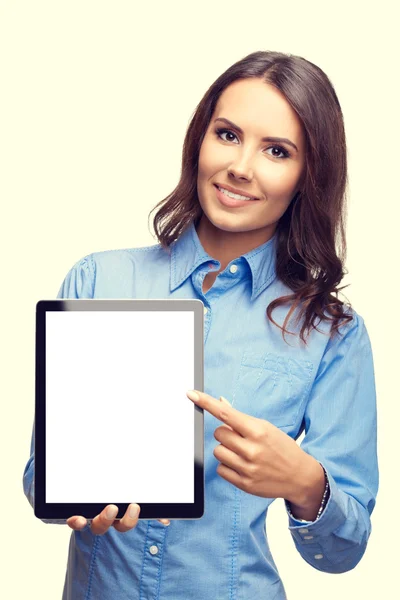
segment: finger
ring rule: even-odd
[[[132,529],[137,525],[140,512],[140,506],[137,504],[130,504],[127,509],[123,517],[119,520],[114,521],[113,526],[116,530],[122,533]]]
[[[230,407],[231,405],[227,399],[225,397],[221,396],[220,397],[220,401],[227,403]],[[224,427],[231,431],[235,431],[228,425],[224,425],[223,427]]]
[[[198,390],[192,390],[199,396],[199,400],[195,400],[194,396],[190,397],[193,391],[187,392],[187,396],[198,406],[206,410],[214,416],[228,425],[235,431],[244,437],[251,437],[253,427],[255,418],[237,410],[225,402],[221,402],[212,396]]]
[[[114,521],[113,526],[115,529],[121,532],[125,532],[133,528],[137,525],[140,514],[140,506],[136,504],[130,504],[124,516],[121,520]],[[170,521],[167,519],[159,519],[157,520],[166,526],[170,526]],[[137,508],[139,510],[138,515],[135,517]]]
[[[116,517],[118,513],[118,507],[112,504],[107,506],[102,512],[93,519],[91,527],[92,532],[97,535],[103,535],[109,528],[113,524]]]
[[[223,445],[219,445],[214,449],[213,453],[219,462],[233,470],[237,472],[241,477],[247,474],[248,463],[235,453],[230,450]]]
[[[219,464],[217,468],[217,473],[226,480],[243,491],[247,491],[244,481],[242,476],[234,470],[223,464]]]
[[[243,437],[232,429],[232,428],[226,425],[221,425],[215,429],[214,434],[215,439],[218,441],[224,446],[246,461],[248,460],[249,450],[250,446],[252,442],[249,440]]]
[[[67,519],[67,524],[71,529],[79,531],[85,527],[87,523],[87,521],[84,517],[80,516],[74,516]]]
[[[81,530],[85,528],[88,522],[86,521],[88,520],[81,516],[73,516],[67,520],[67,523],[70,528],[74,530]],[[171,523],[169,519],[158,519],[159,522],[168,527]],[[114,521],[114,522],[113,526],[117,529],[119,528],[115,526],[121,521]]]

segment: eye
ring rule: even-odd
[[[216,130],[217,136],[224,141],[229,142],[233,141],[233,139],[238,139],[235,133],[228,129],[220,128]],[[283,147],[278,145],[273,145],[275,146],[271,146],[266,150],[278,150],[278,155],[275,153],[269,155],[274,158],[281,159],[285,159],[290,157],[290,153]],[[232,136],[230,139],[222,136]]]
[[[282,158],[284,159],[289,157],[291,155],[290,154],[287,150],[280,146],[271,146],[266,150],[278,150],[279,154],[281,154],[284,156],[279,156],[276,154],[271,154],[274,158],[278,158],[278,159]]]
[[[232,131],[227,129],[220,128],[216,130],[216,132],[217,136],[224,141],[232,141],[232,139],[226,139],[222,136],[226,134],[227,134],[237,139],[237,137]]]

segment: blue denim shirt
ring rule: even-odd
[[[362,317],[352,310],[353,321],[341,329],[343,336],[329,340],[327,323],[318,324],[319,332],[313,329],[306,346],[295,336],[287,336],[289,346],[283,339],[280,329],[268,321],[265,309],[273,299],[292,292],[275,275],[276,235],[262,245],[230,262],[204,295],[202,285],[205,274],[222,266],[205,252],[192,223],[166,253],[159,244],[147,247],[94,252],[78,261],[67,274],[57,298],[117,298],[201,299],[204,304],[204,391],[218,399],[222,394],[240,411],[271,422],[295,440],[305,431],[301,447],[321,463],[326,470],[330,488],[329,500],[320,517],[314,522],[303,522],[292,517],[287,502],[282,500],[282,508],[287,511],[289,532],[301,557],[314,568],[328,573],[341,573],[354,568],[363,556],[371,530],[370,516],[375,506],[378,484],[376,399],[373,360],[369,337]],[[156,520],[139,520],[136,529],[121,534],[112,527],[104,536],[93,535],[88,525],[80,532],[71,531],[69,554],[63,600],[188,600],[258,600],[286,598],[284,587],[269,548],[266,532],[266,515],[273,498],[258,497],[244,492],[222,478],[216,471],[218,462],[212,451],[218,444],[213,432],[222,423],[204,411],[205,448],[205,514],[200,520],[175,520],[167,527]],[[33,506],[34,457],[32,436],[31,455],[24,471],[23,482],[25,494]],[[288,305],[273,310],[272,316],[282,326]],[[289,322],[289,330],[298,332],[301,326]],[[136,471],[132,460],[132,478]]]

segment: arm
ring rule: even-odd
[[[68,273],[63,282],[57,296],[58,299],[65,298],[71,298],[75,299],[82,298],[93,298],[93,290],[94,272],[90,255],[82,259],[75,264]],[[25,467],[23,475],[23,486],[24,492],[33,509],[34,506],[34,468],[35,464],[34,455],[34,442],[35,422],[34,424],[31,438],[30,457]],[[66,520],[55,521],[53,520],[41,519],[46,523],[56,523],[65,524]]]
[[[351,570],[358,564],[364,554],[371,531],[370,517],[375,505],[379,482],[377,452],[377,421],[376,396],[373,359],[370,341],[363,319],[355,313],[353,321],[341,330],[342,336],[329,340],[305,410],[305,436],[300,447],[324,467],[329,481],[329,497],[324,510],[317,520],[301,521],[290,514],[291,507],[297,517],[310,517],[322,498],[321,481],[317,476],[310,488],[314,494],[311,505],[292,505],[285,499],[289,522],[289,528],[297,550],[306,561],[315,568],[324,572],[339,573]]]

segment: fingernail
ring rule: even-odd
[[[131,505],[129,509],[129,514],[130,518],[134,518],[133,519],[137,517],[139,513],[139,507],[136,505]]]
[[[198,401],[200,400],[200,396],[194,390],[190,390],[186,392],[186,393],[189,399],[190,399],[193,401]]]
[[[106,518],[109,520],[111,520],[115,518],[118,513],[118,508],[114,506],[111,506],[107,509],[106,514]]]
[[[226,403],[231,406],[230,402],[224,397],[222,396],[220,396],[220,401],[224,401]]]

